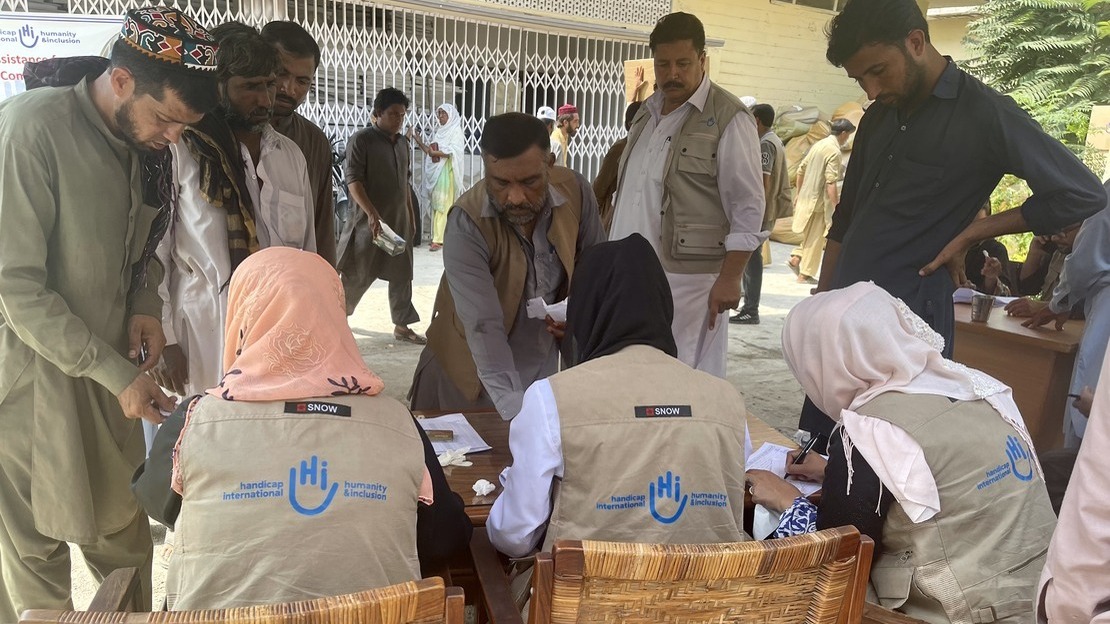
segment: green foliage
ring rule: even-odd
[[[1110,0],[987,0],[982,6],[982,15],[970,23],[966,42],[975,57],[966,63],[968,70],[998,90],[1010,95],[1052,135],[1078,153],[1083,153],[1092,105],[1110,102]]]

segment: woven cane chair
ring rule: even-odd
[[[19,624],[300,624],[463,624],[464,600],[461,588],[445,587],[441,578],[430,578],[357,593],[306,601],[218,610],[138,613],[115,610],[95,611],[91,609],[104,607],[112,609],[126,608],[133,603],[138,584],[138,571],[133,568],[114,571],[102,584],[88,612],[32,610],[23,613]]]
[[[533,624],[684,622],[758,622],[828,624],[853,624],[861,622],[874,543],[851,526],[785,539],[709,545],[669,545],[558,540],[551,554],[537,555],[528,623]]]

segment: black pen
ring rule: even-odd
[[[814,434],[802,449],[800,453],[795,458],[791,465],[799,465],[803,463],[807,454],[815,447],[818,441],[819,434]]]
[[[1072,398],[1078,398],[1082,395],[1078,394],[1067,394],[1067,397]]]

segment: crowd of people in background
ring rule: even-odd
[[[706,33],[698,17],[680,11],[660,17],[650,36],[654,89],[637,69],[623,137],[609,150],[593,182],[567,167],[582,118],[574,103],[486,119],[479,141],[484,176],[465,187],[468,122],[450,102],[439,105],[429,134],[405,128],[411,98],[392,86],[373,95],[372,122],[348,140],[343,174],[354,214],[335,232],[330,143],[320,128],[299,113],[320,63],[320,47],[299,24],[279,20],[260,29],[232,21],[208,30],[178,9],[129,10],[110,58],[51,59],[28,66],[28,93],[0,102],[0,599],[0,621],[14,620],[26,608],[71,608],[69,542],[78,544],[98,581],[120,566],[142,569],[142,606],[177,610],[234,607],[335,595],[411,580],[467,548],[473,528],[412,411],[494,410],[508,422],[512,456],[487,525],[492,544],[511,558],[549,549],[556,538],[701,544],[744,540],[744,493],[780,516],[773,538],[852,524],[878,545],[871,579],[877,602],[929,622],[1087,621],[1107,611],[1105,500],[1108,486],[1098,463],[1107,445],[1110,391],[1105,362],[1110,332],[1110,208],[1105,185],[1015,104],[965,72],[932,45],[926,20],[914,0],[851,0],[829,25],[827,59],[860,84],[870,103],[858,122],[839,116],[791,172],[770,105],[729,93],[706,74]],[[730,325],[757,325],[767,241],[782,225],[798,247],[785,262],[815,293],[790,311],[783,334],[783,356],[806,394],[796,435],[825,442],[787,471],[825,486],[819,506],[775,474],[745,470],[745,402],[725,377]],[[987,294],[1019,296],[1006,309],[1033,327],[1085,317],[1061,452],[1037,452],[1008,386],[952,361],[955,289],[967,285]],[[405,406],[389,397],[359,352],[346,321],[376,280],[386,280],[394,340],[423,346]],[[431,251],[442,251],[444,270],[425,338],[411,327],[422,319],[413,302],[414,244],[422,227],[418,195],[431,211]],[[647,483],[678,502],[680,487],[715,501],[667,513],[603,504]],[[176,530],[164,605],[151,605],[152,544],[147,516]],[[992,214],[988,197],[1006,173],[1023,177],[1035,192],[1020,208]],[[995,236],[1030,231],[1037,235],[1023,264],[1012,263]],[[535,300],[566,303],[566,320],[533,312]],[[424,155],[420,194],[410,183],[415,149]]]

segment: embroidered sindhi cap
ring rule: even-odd
[[[217,45],[213,37],[194,20],[178,10],[164,7],[133,9],[127,12],[121,32],[121,38],[132,47],[151,57],[183,69],[215,73]]]

